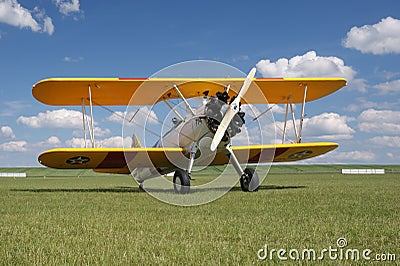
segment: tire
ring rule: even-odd
[[[173,179],[175,193],[182,194],[186,194],[190,192],[190,178],[186,170],[179,169],[175,171]]]
[[[247,167],[244,171],[244,173],[240,178],[240,183],[242,191],[247,192],[253,192],[258,191],[259,187],[259,178],[257,173],[254,169],[248,168]]]

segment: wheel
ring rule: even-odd
[[[186,194],[190,192],[190,178],[186,170],[179,169],[175,171],[173,179],[174,187],[174,191],[177,193],[182,194]]]
[[[258,191],[259,185],[259,178],[257,173],[255,170],[250,168],[246,168],[244,171],[244,173],[240,178],[240,183],[242,191],[247,192],[253,192]]]

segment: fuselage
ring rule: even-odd
[[[163,135],[154,145],[154,147],[178,147],[183,148],[185,152],[182,154],[182,158],[173,163],[176,167],[160,168],[135,168],[132,172],[133,177],[139,182],[172,172],[179,168],[185,169],[187,166],[186,162],[188,159],[192,145],[195,143],[199,146],[199,151],[197,151],[194,165],[208,165],[212,160],[216,153],[211,151],[209,147],[219,124],[229,105],[226,101],[222,102],[216,98],[212,97],[208,99],[204,99],[203,104],[198,108],[194,110],[194,115],[189,112],[183,120],[173,119],[173,127]],[[225,136],[220,143],[216,151],[225,150],[225,146],[230,143],[231,137],[237,133],[244,122],[243,115],[242,117],[243,122],[238,125],[231,125]]]

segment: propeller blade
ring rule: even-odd
[[[228,108],[226,113],[223,118],[215,134],[210,147],[211,151],[215,151],[217,147],[221,141],[224,135],[226,130],[228,127],[230,122],[236,113],[230,108]]]
[[[256,72],[256,68],[253,68],[249,73],[246,78],[237,96],[233,102],[231,103],[218,127],[218,128],[215,134],[210,147],[211,151],[215,151],[217,147],[221,141],[225,133],[225,132],[233,118],[239,111],[240,100],[246,93],[251,84],[251,83],[254,78]]]
[[[253,80],[256,72],[256,68],[252,68],[248,75],[247,76],[237,96],[238,99],[239,97],[239,101],[240,103],[240,99],[245,95]]]

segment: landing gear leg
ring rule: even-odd
[[[193,142],[191,146],[190,147],[190,157],[189,164],[187,169],[187,173],[188,173],[190,180],[191,178],[191,173],[194,162],[195,156],[198,149],[198,146],[197,142]]]
[[[240,182],[242,191],[247,192],[251,192],[258,191],[259,185],[259,181],[258,174],[254,171],[256,170],[249,168],[245,168],[243,171],[242,169],[239,162],[234,153],[230,147],[230,145],[227,145],[226,148],[228,150],[232,164],[240,177]]]
[[[182,194],[186,194],[190,192],[190,187],[191,173],[194,162],[195,156],[198,149],[198,144],[194,141],[190,147],[190,158],[188,167],[186,171],[181,169],[176,170],[174,176],[173,180],[174,186],[174,191],[177,193]]]

